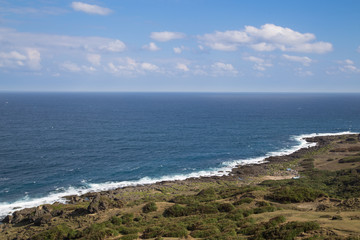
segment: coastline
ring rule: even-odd
[[[225,162],[223,167],[210,171],[201,171],[183,175],[165,176],[155,179],[145,178],[135,181],[110,182],[99,184],[96,183],[90,184],[90,188],[84,189],[69,188],[65,193],[56,193],[42,198],[23,201],[19,201],[5,205],[0,205],[0,221],[7,216],[23,209],[34,208],[45,204],[64,203],[73,203],[75,199],[81,199],[91,197],[97,194],[111,195],[115,195],[127,190],[157,188],[155,187],[171,184],[176,184],[180,183],[185,184],[188,182],[200,182],[224,180],[237,181],[244,178],[265,174],[267,164],[272,163],[282,163],[298,157],[306,153],[322,146],[327,142],[326,137],[330,140],[333,136],[352,135],[359,133],[346,131],[348,132],[330,133],[322,133],[304,134],[291,137],[299,143],[299,144],[287,149],[283,149],[275,152],[270,152],[264,156],[254,158],[237,160],[229,162]]]
[[[19,210],[5,217],[0,225],[0,239],[7,239],[123,239],[153,239],[157,237],[168,239],[189,237],[207,239],[215,235],[222,240],[225,235],[232,239],[255,239],[256,235],[265,238],[271,232],[279,239],[285,236],[311,237],[328,236],[332,239],[357,239],[360,235],[360,135],[356,133],[307,137],[303,139],[310,147],[302,148],[290,154],[278,156],[269,156],[261,163],[254,163],[250,165],[238,165],[225,175],[190,178],[183,180],[165,181],[144,185],[130,186],[98,192],[89,192],[82,195],[70,195],[65,197],[66,204],[57,202]],[[226,232],[222,231],[225,222],[230,227]],[[274,219],[281,220],[273,226]],[[212,230],[208,232],[209,222]]]

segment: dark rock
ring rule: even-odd
[[[104,201],[104,197],[101,197],[99,193],[91,202],[88,207],[88,212],[92,214],[92,213],[96,213],[100,211],[103,211],[107,209],[109,205],[108,202]]]
[[[47,206],[43,205],[45,206],[40,206],[36,208],[34,214],[33,213],[31,217],[30,215],[30,220],[33,222],[37,221],[36,220],[41,218],[46,215],[50,215],[51,217],[50,211],[47,207]]]
[[[35,226],[39,226],[50,223],[52,218],[52,215],[50,214],[46,214],[42,216],[36,219],[35,218],[34,224]]]
[[[324,204],[321,204],[317,206],[316,211],[325,211],[330,207]]]
[[[4,223],[12,223],[13,217],[12,215],[8,215],[1,221]]]
[[[55,210],[51,212],[51,215],[54,217],[56,217],[64,215],[64,211],[62,210]]]
[[[16,224],[22,222],[26,222],[30,223],[31,221],[31,215],[34,213],[35,209],[36,208],[27,208],[29,209],[25,209],[14,212],[12,216],[13,217],[12,222],[14,224]]]

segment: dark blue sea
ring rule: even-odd
[[[306,145],[301,139],[301,135],[319,133],[360,132],[360,94],[300,94],[278,93],[87,93],[0,93],[0,216],[4,216],[15,208],[29,207],[61,200],[62,196],[125,186],[150,183],[162,180],[183,179],[189,177],[223,174],[237,164],[260,161],[267,155],[288,153]]]

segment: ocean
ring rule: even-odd
[[[302,147],[310,146],[300,139],[305,136],[313,136],[317,133],[326,134],[349,132],[360,132],[360,94],[280,93],[15,93],[1,92],[0,97],[0,218],[17,209],[58,201],[64,201],[61,196],[104,190],[119,187],[194,177],[226,174],[235,165],[262,161],[266,156],[290,153]]]

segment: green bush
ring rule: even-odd
[[[320,191],[307,187],[293,186],[284,186],[286,187],[281,187],[277,189],[275,189],[273,193],[267,196],[270,199],[277,202],[284,203],[293,203],[306,202],[313,201],[317,198],[325,195],[324,194],[324,193]]]
[[[234,210],[226,215],[226,218],[231,219],[233,221],[238,221],[244,218],[243,210],[239,209],[235,209],[237,210]]]
[[[118,217],[114,216],[110,219],[110,222],[114,225],[118,226],[122,224],[122,219]]]
[[[74,239],[80,237],[81,235],[79,232],[74,230],[70,228],[66,225],[65,224],[61,224],[59,225],[39,234],[30,238],[33,240],[49,240],[68,239]]]
[[[256,206],[261,207],[269,206],[272,205],[268,202],[262,201],[258,201],[257,203],[256,201]]]
[[[233,203],[235,205],[241,205],[247,203],[248,204],[252,202],[254,200],[252,198],[246,197],[247,198],[243,198]]]
[[[174,205],[166,209],[165,210],[163,214],[164,217],[178,217],[185,216],[189,215],[188,212],[187,208],[179,205],[177,204]]]
[[[156,211],[157,209],[156,203],[154,202],[150,202],[146,204],[142,209],[143,213],[147,213]]]
[[[351,163],[360,162],[360,156],[348,156],[350,157],[346,157],[344,158],[339,160],[338,162],[341,163]]]
[[[121,218],[122,223],[124,224],[128,224],[132,222],[133,222],[134,216],[134,215],[130,213],[125,213],[127,214],[124,214]]]
[[[214,225],[207,225],[206,228],[198,230],[196,230],[192,231],[190,235],[195,238],[205,238],[210,237],[212,236],[220,233],[220,230]]]
[[[156,226],[152,226],[154,227],[150,227],[146,228],[144,232],[143,233],[142,238],[146,239],[160,237],[163,235],[164,231],[164,229],[160,227]]]
[[[134,234],[138,233],[140,230],[137,228],[136,227],[132,227],[120,226],[117,230],[123,235]]]
[[[310,158],[306,159],[305,159],[300,163],[300,167],[301,166],[305,169],[314,169],[314,159]]]
[[[207,188],[202,190],[196,195],[196,199],[201,202],[206,202],[216,200],[218,198],[216,192],[214,188]]]
[[[220,212],[231,212],[235,207],[230,203],[222,203],[224,204],[220,204],[217,208]]]
[[[349,147],[348,150],[348,151],[353,152],[360,151],[360,146],[351,146],[353,147]]]
[[[276,207],[272,206],[266,206],[264,207],[260,207],[253,209],[253,213],[256,214],[258,214],[266,212],[272,212],[276,211]]]
[[[198,214],[196,213],[205,214],[214,214],[218,213],[218,207],[216,205],[212,204],[202,204],[198,205],[192,205],[187,208],[192,210],[187,212],[189,212],[189,214]]]
[[[242,194],[251,192],[260,189],[256,186],[246,186],[242,187],[230,187],[223,189],[219,192],[219,195],[223,198],[227,198],[236,196]]]
[[[298,236],[302,233],[310,231],[319,229],[320,228],[318,223],[314,222],[290,222],[280,226],[279,227],[271,228],[265,230],[261,232],[257,232],[256,236],[249,238],[252,239],[293,239]]]
[[[131,234],[123,236],[119,239],[124,240],[133,240],[138,239],[138,235],[136,234]]]
[[[179,224],[171,224],[173,225],[168,225],[164,227],[164,233],[162,235],[163,237],[180,238],[185,238],[188,234],[188,233],[185,227]]]
[[[97,223],[93,224],[89,227],[85,229],[82,233],[85,239],[93,240],[104,239],[107,237],[111,236],[115,236],[118,235],[118,232],[114,229],[112,224],[109,222],[104,222],[102,223]]]

